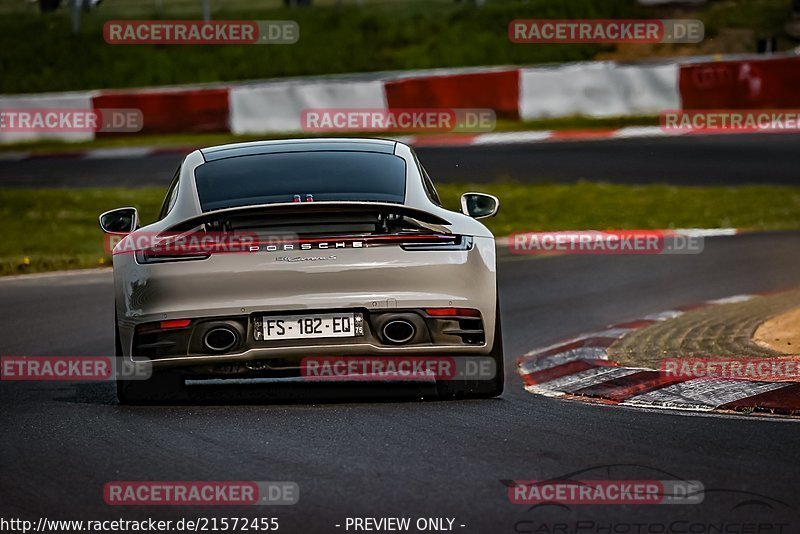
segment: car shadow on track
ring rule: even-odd
[[[240,381],[232,385],[214,383],[207,385],[191,385],[186,387],[184,392],[171,401],[152,404],[169,406],[178,405],[220,405],[265,404],[270,405],[323,403],[328,404],[362,402],[374,403],[393,402],[423,402],[452,400],[438,397],[435,384],[419,383],[386,383],[352,382],[322,383],[294,382],[248,383]],[[117,403],[114,385],[110,383],[75,383],[73,387],[67,388],[53,399],[61,402],[108,405]],[[499,402],[501,398],[478,400]]]

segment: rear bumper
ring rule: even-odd
[[[123,353],[129,360],[140,360],[136,350],[138,330],[145,324],[177,319],[192,319],[192,326],[219,320],[240,321],[245,340],[233,354],[203,354],[190,344],[183,354],[142,359],[152,360],[155,367],[231,364],[260,361],[296,361],[308,356],[343,355],[478,355],[490,353],[494,340],[496,302],[495,251],[493,238],[476,238],[470,250],[412,251],[391,248],[334,251],[332,260],[294,263],[277,261],[275,255],[261,253],[249,255],[225,254],[212,256],[209,260],[141,265],[130,255],[114,256],[114,269],[118,324]],[[373,334],[355,338],[321,339],[303,343],[257,343],[252,334],[253,320],[267,313],[298,314],[344,310],[359,312],[367,318]],[[436,307],[470,308],[480,311],[483,338],[473,343],[462,343],[455,338],[438,335],[434,326],[429,340],[400,346],[384,344],[374,330],[382,318]],[[319,251],[296,256],[320,256]]]
[[[332,357],[343,358],[363,356],[394,357],[455,357],[486,356],[492,351],[485,347],[470,347],[456,351],[447,347],[405,347],[395,348],[366,345],[352,346],[343,354],[341,345],[323,345],[313,347],[308,350],[296,348],[290,349],[252,349],[242,353],[229,355],[194,355],[180,358],[152,361],[143,361],[137,358],[129,359],[132,363],[151,366],[155,369],[187,369],[197,374],[211,375],[252,374],[261,368],[264,374],[270,376],[299,376],[303,359],[309,358]]]
[[[356,315],[360,334],[348,337],[290,340],[263,340],[263,323],[271,316],[258,314],[247,316],[195,319],[187,325],[163,329],[159,328],[160,322],[145,324],[135,330],[131,352],[133,361],[149,361],[161,366],[173,366],[197,363],[270,361],[322,356],[387,355],[484,354],[490,350],[484,328],[484,318],[480,316],[433,316],[422,310],[398,310],[373,311],[363,310],[347,311]],[[413,329],[409,339],[400,341],[387,338],[384,328],[394,321],[402,321]],[[206,342],[208,335],[216,329],[224,329],[235,339],[229,347],[215,349]]]

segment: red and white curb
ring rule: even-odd
[[[755,132],[732,131],[728,132],[681,132],[664,130],[656,125],[651,127],[628,127],[610,130],[559,130],[508,132],[477,134],[454,134],[407,136],[392,136],[386,137],[416,147],[457,147],[496,146],[560,142],[573,142],[644,138],[655,138],[706,135],[730,135],[760,133],[799,133],[795,130],[762,130]],[[8,151],[0,151],[0,161],[20,161],[38,158],[116,159],[138,158],[169,154],[181,155],[190,153],[199,147],[168,147],[164,148],[142,147],[126,147],[122,148],[103,148],[86,150],[42,152]],[[365,137],[382,137],[380,133],[365,134]]]
[[[417,147],[457,147],[526,144],[553,141],[575,141],[645,137],[664,137],[677,135],[672,133],[662,131],[660,127],[629,127],[615,130],[547,131],[532,131],[477,134],[454,134],[407,136],[389,136],[394,140]],[[159,148],[140,147],[128,148],[104,148],[81,151],[46,152],[0,152],[0,161],[18,161],[35,158],[50,157],[73,157],[81,159],[106,159],[146,157],[163,154],[187,154],[197,148],[191,147]],[[364,136],[381,137],[379,133]]]
[[[552,130],[489,133],[479,134],[458,134],[394,136],[393,139],[418,147],[484,146],[563,142],[602,141],[625,139],[719,135],[800,133],[800,130],[793,129],[767,128],[756,131],[741,131],[734,130],[704,131],[700,130],[686,131],[664,129],[659,126],[634,126],[614,129]]]
[[[518,358],[518,371],[528,392],[543,396],[635,407],[709,412],[716,410],[748,411],[758,409],[787,414],[800,413],[800,382],[772,382],[748,380],[712,378],[692,378],[671,376],[654,369],[622,366],[608,358],[608,348],[617,341],[635,330],[677,317],[688,311],[703,307],[745,301],[756,295],[737,295],[647,316],[639,320],[611,325],[606,330],[585,334],[560,343],[530,351]]]
[[[28,152],[12,151],[6,152],[0,151],[0,161],[13,162],[34,159],[57,158],[84,159],[117,159],[140,158],[161,155],[185,155],[197,149],[197,147],[168,147],[164,148],[144,147],[125,147],[123,148],[104,148],[85,150],[71,150],[47,152]]]
[[[665,130],[658,126],[647,126],[643,127],[627,127],[616,129],[553,130],[545,130],[472,134],[459,134],[427,135],[394,137],[395,139],[414,146],[480,146],[526,144],[566,141],[585,141],[661,137],[673,137],[685,134],[681,132],[673,132]]]

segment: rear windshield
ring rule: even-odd
[[[195,171],[197,190],[203,212],[233,207],[271,203],[290,202],[298,195],[305,201],[307,195],[312,195],[314,201],[375,201],[401,203],[405,200],[405,161],[400,157],[382,153],[344,151],[340,152],[303,152],[277,153],[235,157],[213,161],[200,165]]]

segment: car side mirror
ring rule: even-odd
[[[461,201],[462,213],[466,214],[476,219],[490,217],[496,215],[499,209],[499,199],[495,196],[482,193],[472,192],[468,192],[461,195]]]
[[[126,234],[132,232],[138,227],[139,221],[138,211],[133,207],[125,207],[107,211],[99,216],[99,223],[103,232],[111,234]]]

